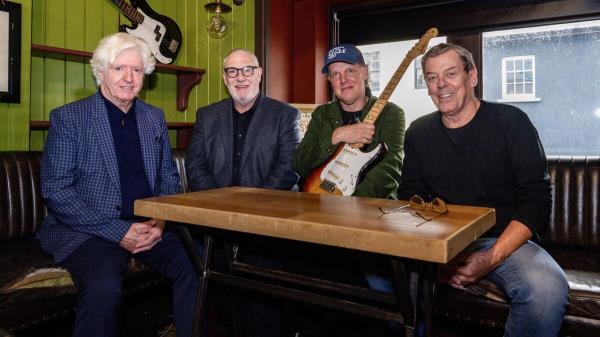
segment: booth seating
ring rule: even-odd
[[[73,313],[76,301],[77,292],[67,272],[56,267],[51,256],[41,250],[38,240],[34,239],[35,232],[39,229],[47,211],[42,202],[39,180],[40,174],[41,152],[0,152],[0,337],[9,336],[29,328],[34,328],[47,321]],[[167,280],[132,259],[125,282],[125,300],[134,294],[140,295],[142,291],[151,291],[156,294],[158,289],[168,288]]]
[[[33,239],[35,231],[39,228],[46,212],[41,199],[39,185],[41,152],[0,152],[0,328],[12,333],[73,311],[76,298],[76,290],[71,284],[28,289],[6,289],[7,285],[13,284],[35,270],[55,267],[50,256],[42,252],[37,241]],[[553,201],[550,229],[542,239],[544,245],[566,271],[571,288],[570,302],[562,329],[562,335],[582,337],[600,335],[600,172],[600,157],[551,157],[548,162],[550,171]],[[501,328],[507,318],[509,305],[502,301],[503,294],[490,287],[489,298],[477,296],[445,286],[438,287],[436,308],[437,316]],[[142,290],[165,285],[166,281],[158,275],[133,263],[126,282],[126,293],[134,293]],[[179,173],[185,172],[184,151],[175,151],[174,156]],[[186,174],[181,174],[182,186],[187,190]]]
[[[600,157],[548,157],[553,203],[549,229],[542,238],[542,244],[551,254],[566,272],[570,287],[570,301],[561,331],[562,336],[584,337],[600,336]],[[437,314],[449,318],[501,328],[508,317],[509,307],[502,292],[493,286],[485,285],[479,289],[485,289],[488,297],[477,296],[445,286],[440,286],[437,293],[436,304]]]

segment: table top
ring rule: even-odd
[[[242,187],[230,187],[211,190],[137,200],[135,206],[135,215],[239,232],[296,240],[440,263],[448,262],[473,241],[495,224],[495,210],[490,208],[453,205],[448,205],[448,212],[441,215],[429,210],[424,215],[434,219],[427,221],[408,208],[383,215],[379,208],[390,210],[406,204],[405,201],[326,195]]]

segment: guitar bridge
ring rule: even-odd
[[[325,191],[331,193],[333,193],[334,192],[336,187],[334,183],[327,180],[324,180],[320,183],[319,187]]]

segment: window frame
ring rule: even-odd
[[[517,56],[510,56],[502,58],[502,98],[497,100],[497,102],[538,102],[542,99],[536,97],[536,60],[535,55],[519,55]],[[524,65],[526,60],[531,60],[532,66],[531,70],[532,72],[532,93],[515,93],[509,94],[507,91],[508,80],[507,79],[507,75],[510,70],[507,70],[507,63],[510,61],[523,61]],[[526,84],[525,77],[522,82],[518,82],[515,75],[513,82],[515,86],[519,83]],[[511,71],[516,75],[517,71],[515,68]],[[521,72],[525,73],[528,69],[521,69]]]

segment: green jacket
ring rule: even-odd
[[[388,147],[388,152],[382,161],[369,171],[362,182],[356,188],[353,195],[366,197],[396,199],[400,180],[400,174],[402,166],[405,125],[404,111],[394,103],[388,102],[379,116],[375,123],[375,132],[372,143],[368,146],[367,151],[371,150],[381,142],[385,143]],[[325,162],[335,151],[338,145],[333,145],[331,139],[334,129],[343,125],[341,107],[337,100],[318,107],[312,114],[311,119],[304,137],[294,153],[293,160],[294,168],[299,175],[304,178],[308,176],[311,170]],[[361,112],[361,121],[367,115],[370,108],[376,101],[377,97],[369,95],[369,100]]]

